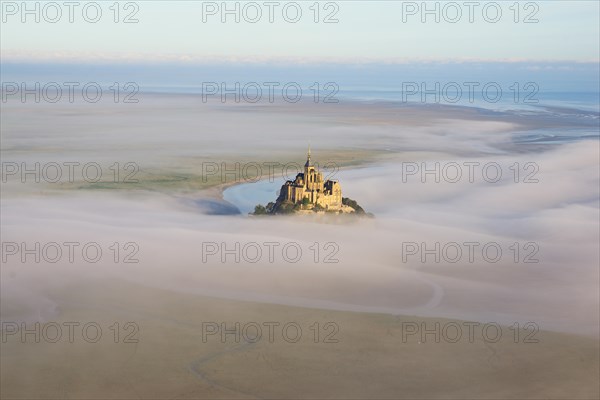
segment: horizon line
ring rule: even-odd
[[[438,63],[457,64],[487,63],[510,64],[530,63],[551,64],[600,64],[600,59],[588,59],[584,60],[572,59],[539,59],[517,58],[499,58],[495,59],[472,57],[457,57],[453,58],[441,57],[360,57],[284,56],[247,55],[243,56],[208,55],[168,54],[133,53],[67,52],[25,52],[17,50],[3,49],[0,53],[0,63],[69,63],[86,64],[93,63],[126,64],[170,64],[193,65],[252,64],[295,65],[336,65],[340,64],[353,65],[397,65]]]

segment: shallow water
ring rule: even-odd
[[[246,215],[254,210],[255,206],[259,204],[265,205],[269,202],[274,202],[278,196],[279,191],[284,182],[281,180],[270,181],[268,178],[254,183],[244,183],[232,186],[224,190],[223,197],[226,201],[232,204],[244,215]]]

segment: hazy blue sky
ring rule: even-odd
[[[81,5],[73,11],[73,23],[69,22],[68,7],[61,6],[62,17],[54,24],[47,20],[55,18],[56,10],[39,1],[40,22],[35,22],[35,14],[23,15],[21,2],[2,1],[2,23],[0,44],[4,61],[42,60],[47,61],[80,61],[105,59],[112,60],[175,61],[272,60],[301,62],[331,60],[356,62],[369,61],[453,60],[599,61],[599,1],[549,1],[531,2],[498,1],[502,14],[497,23],[487,22],[496,18],[496,7],[488,2],[480,2],[472,11],[473,23],[469,22],[469,9],[463,2],[426,2],[429,8],[440,7],[440,22],[435,22],[435,15],[427,15],[427,22],[422,22],[422,2],[378,1],[351,1],[319,2],[319,22],[315,23],[314,1],[298,1],[302,14],[297,23],[286,22],[283,15],[283,6],[290,2],[279,2],[273,13],[274,23],[268,21],[269,8],[261,1],[257,1],[263,16],[255,23],[247,22],[256,16],[256,7],[245,6],[247,2],[239,2],[240,22],[236,23],[232,14],[223,24],[221,11],[210,7],[222,8],[222,2],[180,1],[136,1],[126,7],[126,2],[120,2],[119,23],[114,23],[113,1],[100,2],[102,15],[97,23],[85,22]],[[121,21],[131,13],[140,22],[127,24]],[[288,6],[286,17],[292,20],[296,14],[294,6]],[[338,23],[322,23],[328,14],[337,19]],[[95,15],[94,8],[89,8],[87,14],[92,20]],[[539,20],[535,23],[523,23],[527,17]],[[203,23],[203,10],[217,12],[213,15],[205,14]],[[457,10],[462,14],[455,24],[449,21],[458,17]],[[27,2],[27,7],[34,9],[36,2]],[[227,2],[229,8],[234,9],[236,2]]]

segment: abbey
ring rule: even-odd
[[[303,174],[299,173],[293,181],[289,180],[282,186],[277,203],[284,203],[301,204],[303,209],[322,209],[326,211],[341,211],[352,212],[349,210],[344,210],[345,207],[342,202],[342,194],[341,187],[338,181],[332,180],[325,181],[322,173],[317,170],[311,161],[311,153],[309,148]]]
[[[292,213],[303,214],[323,213],[365,215],[372,217],[372,213],[366,213],[357,202],[349,198],[342,197],[341,185],[335,180],[324,180],[323,175],[311,162],[310,146],[308,150],[307,160],[304,166],[304,171],[298,174],[294,180],[289,180],[284,183],[275,202],[270,202],[265,206],[258,204],[251,215],[265,215],[288,214]]]

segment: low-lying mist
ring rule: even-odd
[[[359,167],[342,169],[337,174],[344,195],[353,199],[376,217],[209,215],[193,201],[200,199],[219,200],[214,189],[196,191],[159,188],[155,190],[65,189],[58,185],[9,179],[2,200],[2,319],[45,320],[69,304],[53,304],[50,293],[83,282],[122,280],[152,287],[218,297],[332,309],[456,318],[508,324],[533,321],[542,328],[598,335],[599,149],[595,140],[543,146],[520,147],[512,142],[511,133],[524,122],[507,116],[488,121],[468,110],[438,119],[436,110],[397,110],[383,105],[377,118],[353,112],[357,105],[329,109],[309,116],[279,108],[236,110],[185,107],[177,108],[175,102],[156,115],[152,109],[103,117],[98,107],[68,118],[52,108],[16,129],[20,107],[8,111],[2,160],[16,162],[80,160],[135,161],[143,168],[173,168],[190,168],[189,160],[216,159],[221,155],[280,161],[296,151],[302,155],[310,139],[314,158],[319,161],[319,151],[371,149],[376,153]],[[59,134],[75,139],[63,147],[51,145]],[[45,122],[51,121],[45,134],[36,129]]]

